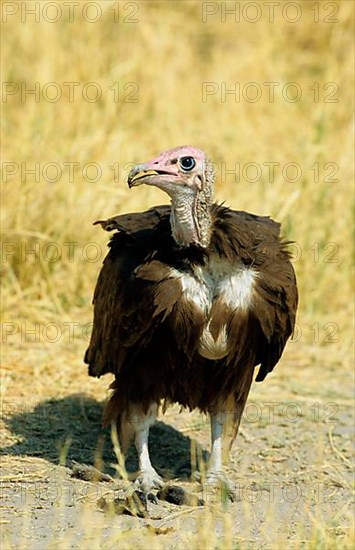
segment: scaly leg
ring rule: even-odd
[[[211,454],[206,479],[207,485],[214,487],[219,488],[223,494],[233,501],[235,496],[232,485],[224,473],[222,463],[222,451],[224,426],[226,419],[226,413],[222,412],[210,413],[211,431]]]
[[[210,415],[211,433],[211,454],[209,463],[208,476],[217,475],[222,471],[222,451],[223,431],[225,420],[226,415],[222,412],[218,412]]]
[[[152,404],[146,414],[142,410],[138,405],[131,405],[127,417],[126,431],[132,431],[138,455],[139,465],[139,472],[135,484],[138,487],[144,492],[147,493],[154,489],[162,487],[164,483],[153,467],[150,460],[148,446],[149,431],[150,427],[156,420],[158,408],[157,404]]]

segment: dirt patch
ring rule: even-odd
[[[205,506],[177,505],[161,500],[146,503],[146,512],[143,516],[123,514],[103,506],[101,502],[116,499],[122,487],[117,477],[117,460],[112,448],[109,429],[101,430],[102,403],[92,395],[94,386],[83,370],[72,385],[64,376],[59,396],[38,400],[36,391],[53,371],[50,366],[39,370],[41,376],[22,376],[12,367],[6,397],[3,403],[2,454],[3,548],[20,548],[26,542],[27,548],[80,547],[90,542],[96,547],[110,547],[113,540],[120,540],[120,547],[157,547],[161,544],[170,547],[223,547],[246,548],[282,548],[284,543],[298,547],[314,539],[338,541],[339,548],[346,547],[351,525],[353,475],[351,462],[353,413],[348,369],[342,368],[334,384],[333,365],[325,370],[313,366],[312,377],[306,368],[290,379],[280,367],[277,374],[261,385],[254,385],[245,414],[240,434],[227,463],[227,472],[234,485],[237,497],[234,503],[226,502],[207,485],[196,480],[203,472],[209,453],[209,427],[207,419],[196,412],[179,411],[177,407],[171,408],[151,430],[150,447],[152,462],[165,480],[205,501]],[[78,463],[95,466],[107,474],[101,482],[72,477],[72,460]],[[127,459],[127,470],[132,477],[137,467],[137,458],[133,449]],[[297,360],[290,353],[288,371],[292,372],[292,361]],[[16,396],[21,378],[23,396]],[[74,393],[79,386],[89,392]],[[89,526],[96,526],[94,532],[88,531]],[[321,382],[315,383],[317,373]],[[126,488],[133,484],[126,481]]]

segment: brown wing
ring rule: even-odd
[[[181,295],[181,285],[175,280],[169,277],[169,267],[158,260],[153,260],[163,240],[170,238],[169,207],[159,207],[141,214],[132,214],[120,216],[99,222],[106,230],[118,229],[118,233],[113,236],[110,242],[110,249],[100,273],[94,293],[94,318],[91,342],[83,360],[89,364],[89,375],[100,376],[108,372],[119,373],[130,351],[130,360],[134,359],[134,349],[137,354],[149,343],[157,327],[171,311]]]
[[[258,274],[255,283],[255,291],[251,311],[245,312],[235,310],[229,318],[227,326],[227,334],[231,343],[227,362],[235,368],[260,365],[256,381],[262,381],[278,362],[288,339],[293,333],[298,300],[296,279],[286,242],[280,239],[280,225],[269,218],[231,210],[221,207],[214,207],[215,224],[214,241],[216,248],[232,262],[240,261],[246,266],[256,270]]]

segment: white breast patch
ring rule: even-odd
[[[227,353],[227,344],[226,323],[221,324],[216,341],[212,336],[209,329],[211,321],[210,315],[214,301],[218,298],[226,305],[226,313],[239,309],[244,311],[252,307],[252,301],[254,282],[258,274],[256,271],[241,264],[232,265],[219,257],[210,258],[209,264],[203,267],[195,266],[193,274],[184,273],[175,269],[171,271],[172,276],[178,278],[181,282],[184,297],[195,304],[206,315],[206,324],[199,343],[199,351],[202,356],[211,359],[222,359]]]

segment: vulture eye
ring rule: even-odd
[[[179,162],[181,168],[185,171],[190,171],[195,167],[196,163],[194,158],[190,156],[185,156],[187,157],[182,157]]]

